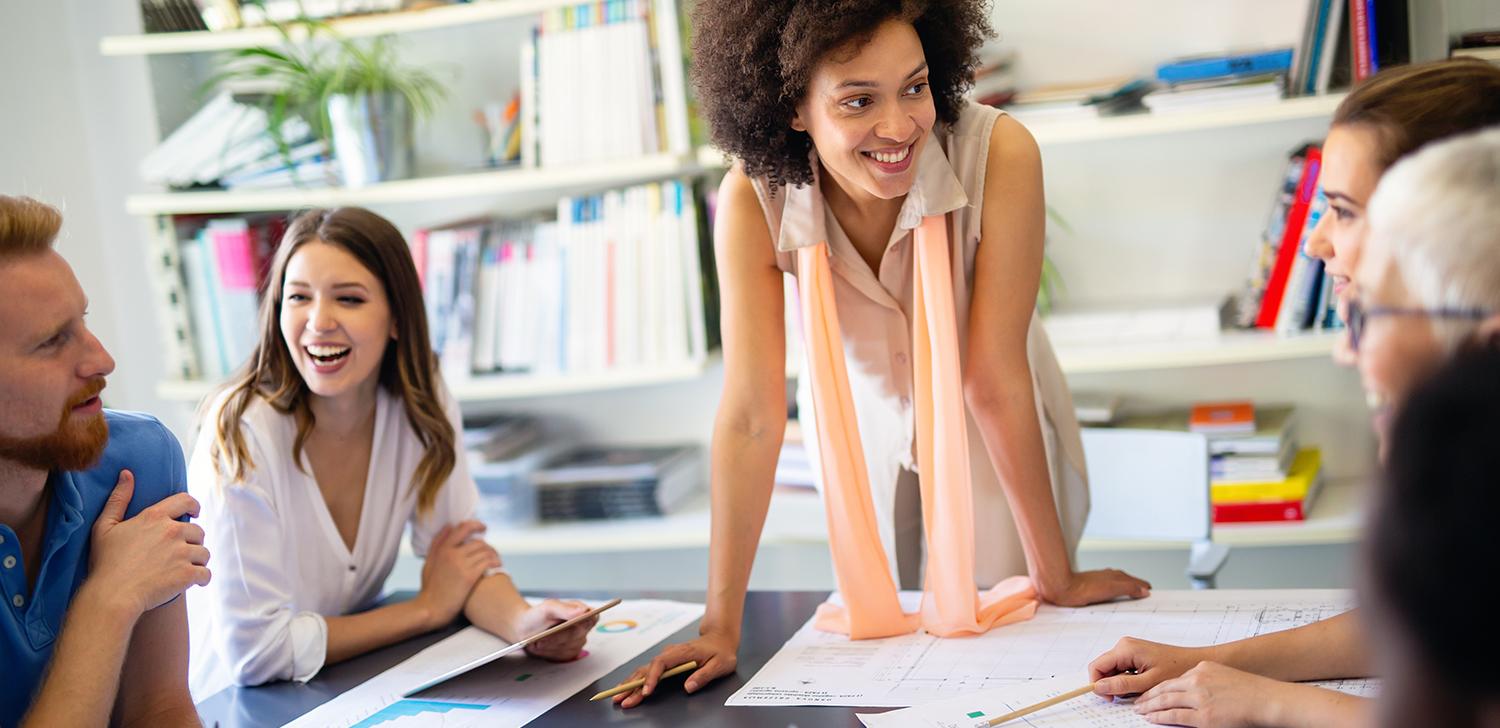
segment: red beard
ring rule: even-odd
[[[57,429],[50,433],[37,437],[16,439],[0,436],[0,458],[41,470],[73,471],[86,469],[97,463],[108,443],[108,424],[102,413],[82,417],[73,415],[73,408],[97,396],[104,387],[104,378],[98,378],[73,397],[64,408]]]

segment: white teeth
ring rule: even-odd
[[[350,347],[311,345],[306,347],[306,351],[314,357],[323,358],[337,357],[348,352]]]
[[[898,163],[904,160],[909,154],[911,147],[907,146],[898,152],[867,152],[868,155],[880,162],[888,164]]]

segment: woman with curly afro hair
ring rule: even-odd
[[[713,521],[707,610],[697,640],[669,647],[637,673],[647,684],[615,700],[631,708],[652,691],[663,669],[695,659],[700,666],[684,684],[689,693],[734,670],[747,583],[769,500],[786,421],[784,275],[795,276],[807,357],[799,393],[799,411],[827,506],[830,543],[842,604],[821,606],[816,626],[860,639],[923,630],[942,635],[971,634],[1028,617],[1039,600],[1074,606],[1148,594],[1150,584],[1116,570],[1076,572],[1071,560],[1087,514],[1087,489],[1080,436],[1063,376],[1035,313],[1045,220],[1040,155],[1028,131],[1001,111],[966,102],[978,48],[991,32],[981,0],[699,0],[693,13],[695,84],[715,142],[738,161],[721,184],[715,236],[721,294],[726,378],[712,442]],[[896,598],[896,585],[925,588],[921,614],[905,614]]]

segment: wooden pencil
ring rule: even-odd
[[[1090,692],[1094,689],[1094,684],[1090,683],[1054,697],[992,719],[988,722],[988,726],[997,726],[1081,696]]]
[[[614,696],[637,688],[645,684],[645,678],[625,682],[616,687],[598,693],[590,698],[591,702]],[[663,672],[661,678],[671,677],[697,668],[699,664],[695,661],[689,661]]]

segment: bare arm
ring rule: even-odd
[[[701,665],[684,683],[689,693],[734,670],[749,576],[770,502],[776,463],[785,431],[785,333],[783,275],[776,266],[769,230],[750,180],[736,167],[725,176],[720,188],[720,204],[715,230],[716,258],[721,295],[725,383],[714,427],[711,450],[711,541],[706,613],[700,625],[700,639],[668,647],[631,677],[646,679],[644,687],[614,698],[622,707],[634,707],[653,691],[662,672],[692,659]]]
[[[189,647],[185,599],[180,599],[146,613],[135,625],[120,678],[120,690],[116,702],[115,714],[122,726],[201,726],[187,683]]]
[[[768,227],[750,181],[737,167],[726,176],[721,186],[721,205],[715,232],[716,255],[721,293],[725,384],[714,426],[711,467],[712,520],[707,610],[700,631],[731,635],[738,641],[744,600],[754,556],[769,505],[775,469],[786,428],[785,327],[783,273],[777,268]]]
[[[1357,609],[1297,628],[1276,632],[1208,648],[1204,659],[1221,663],[1237,669],[1285,681],[1304,681],[1371,676],[1373,671],[1373,660],[1369,654]]]
[[[1033,382],[1027,352],[1027,336],[1034,310],[1041,269],[1045,220],[1040,153],[1030,133],[1008,116],[998,119],[992,133],[986,171],[981,243],[976,254],[974,292],[970,307],[968,365],[964,374],[965,395],[1014,515],[1031,576],[1044,600],[1077,606],[1122,596],[1144,596],[1150,585],[1116,571],[1092,572],[1075,577],[1057,513],[1034,397]]]
[[[442,626],[420,600],[413,599],[346,616],[324,616],[327,627],[327,644],[324,665],[334,664],[435,629]]]
[[[26,728],[63,725],[104,725],[109,722],[133,624],[140,613],[86,581],[71,605],[45,680],[37,697],[22,724]]]

